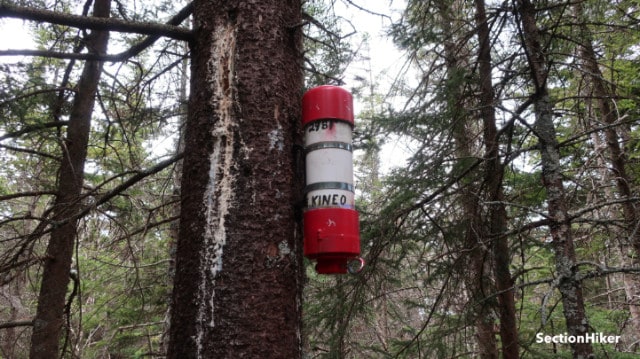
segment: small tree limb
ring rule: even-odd
[[[192,34],[190,30],[172,25],[147,22],[131,22],[114,18],[87,17],[83,16],[62,13],[54,11],[22,6],[13,5],[7,1],[2,1],[0,4],[0,18],[13,18],[43,22],[74,27],[84,29],[112,31],[150,35],[163,36],[178,40],[188,41],[192,39]]]
[[[117,54],[74,53],[69,53],[44,50],[22,49],[18,49],[0,50],[0,56],[28,56],[80,60],[89,60],[115,62],[124,61],[139,54],[158,40],[163,35],[158,34],[147,37],[127,50]],[[190,16],[193,10],[193,3],[189,3],[168,21],[164,26],[177,26]]]
[[[33,326],[33,320],[29,320],[25,321],[16,321],[12,322],[0,323],[0,329],[6,329],[18,327],[27,326]]]

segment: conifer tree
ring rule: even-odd
[[[48,245],[38,301],[38,308],[33,324],[30,355],[31,359],[59,357],[60,349],[59,345],[62,333],[67,290],[67,285],[71,279],[78,280],[71,272],[72,259],[77,236],[77,215],[82,207],[81,196],[84,179],[84,171],[95,96],[102,70],[102,61],[86,61],[70,113],[66,137],[60,141],[61,163],[58,180],[58,187],[53,211],[52,220],[60,223],[52,230]],[[108,31],[94,31],[85,40],[90,54],[101,55],[106,53],[109,36]],[[96,0],[93,9],[93,17],[109,17],[111,0]]]

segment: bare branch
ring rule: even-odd
[[[41,157],[52,159],[56,161],[60,161],[62,159],[60,158],[50,154],[39,151],[38,151],[31,149],[5,145],[0,144],[0,148],[3,149],[10,151],[15,152],[25,153]]]
[[[97,207],[109,201],[140,181],[147,177],[157,173],[183,158],[183,154],[179,154],[160,162],[154,166],[138,172],[133,176],[111,190],[107,192],[100,197],[93,203],[85,207],[77,213],[62,220],[53,222],[53,221],[42,220],[32,232],[18,244],[12,252],[5,251],[0,259],[0,273],[20,266],[27,265],[40,260],[39,258],[29,259],[22,261],[18,260],[28,247],[32,245],[38,238],[50,232],[54,228],[70,221],[80,219]],[[52,208],[45,211],[42,217],[46,219]]]
[[[183,154],[179,154],[160,162],[154,166],[139,172],[100,197],[94,204],[86,207],[77,214],[58,222],[54,222],[54,226],[63,224],[71,220],[75,220],[83,217],[93,210],[96,207],[102,205],[123,192],[143,179],[149,176],[157,173],[168,167],[183,158]]]
[[[580,210],[573,213],[569,213],[570,217],[569,220],[572,220],[578,218],[587,213],[592,212],[604,207],[611,206],[616,204],[620,204],[637,202],[640,198],[640,197],[631,197],[629,198],[622,198],[593,204],[592,206],[586,207]]]
[[[20,136],[31,132],[49,128],[56,127],[60,127],[68,125],[68,121],[53,121],[55,122],[41,123],[43,124],[27,125],[23,129],[8,133],[4,134],[5,135],[0,136],[0,141],[10,138],[15,138]]]
[[[119,62],[124,61],[139,54],[158,40],[163,35],[150,35],[124,52],[116,54],[75,53],[68,53],[44,50],[20,49],[0,50],[0,56],[29,56],[81,60],[91,60],[100,61]],[[193,3],[189,3],[165,24],[168,26],[176,26],[190,16],[193,10]]]
[[[32,192],[28,192],[14,193],[0,196],[0,201],[3,201],[17,198],[26,197],[36,197],[46,195],[54,195],[57,193],[53,191],[34,191]]]
[[[24,326],[33,326],[33,320],[29,320],[27,321],[16,321],[12,322],[0,323],[0,329],[6,329]]]
[[[0,107],[1,107],[18,100],[27,98],[29,97],[52,92],[61,92],[65,91],[76,92],[76,90],[71,88],[65,87],[57,87],[59,88],[44,89],[38,90],[31,92],[22,94],[1,102],[0,103]],[[22,51],[20,50],[7,50],[10,51]],[[2,51],[0,51],[0,56],[2,55]]]
[[[355,3],[351,0],[345,0],[346,3],[356,8],[361,11],[362,11],[371,15],[378,16],[384,19],[391,21],[391,17],[388,15],[376,12],[375,12]]]
[[[125,21],[120,19],[110,18],[87,17],[83,16],[62,13],[54,11],[14,5],[6,1],[0,2],[0,18],[15,18],[19,19],[53,23],[59,25],[64,25],[84,29],[113,31],[131,33],[135,33],[158,36],[163,36],[178,40],[190,41],[192,38],[192,33],[190,30],[172,25],[161,24],[148,22],[138,23]]]

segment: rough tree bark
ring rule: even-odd
[[[302,275],[300,227],[293,205],[301,188],[301,180],[295,176],[293,145],[299,134],[300,97],[303,84],[300,64],[301,48],[301,3],[297,0],[272,0],[256,2],[196,0],[194,4],[194,40],[191,45],[192,57],[190,102],[185,134],[185,150],[181,194],[181,212],[172,307],[168,358],[299,358],[301,354],[301,286]]]
[[[102,69],[102,61],[86,61],[78,85],[78,90],[75,96],[71,110],[66,137],[61,144],[63,154],[58,177],[58,188],[51,220],[54,224],[48,244],[37,308],[31,340],[30,359],[49,359],[59,357],[59,345],[63,325],[67,288],[69,283],[73,252],[77,229],[77,220],[68,220],[81,210],[81,196],[84,174],[84,167],[90,130],[91,116],[93,112],[94,99]],[[106,54],[109,31],[94,31],[85,39],[89,53]],[[110,0],[94,0],[93,17],[108,17],[110,10]],[[56,226],[56,222],[62,223]]]
[[[493,257],[493,264],[498,302],[498,310],[500,322],[501,350],[503,359],[514,359],[519,357],[519,348],[513,282],[509,267],[511,262],[508,239],[504,234],[507,229],[507,214],[504,202],[503,184],[504,172],[504,166],[501,162],[499,150],[499,136],[496,124],[496,118],[494,104],[495,94],[492,83],[492,66],[490,30],[487,18],[484,0],[475,0],[475,6],[476,10],[475,17],[479,45],[478,56],[480,116],[483,122],[483,134],[485,150],[484,161],[484,174],[485,198],[489,203],[484,235],[490,239]]]
[[[560,153],[553,121],[553,105],[549,96],[547,82],[547,65],[536,21],[535,8],[529,0],[514,0],[519,18],[524,47],[531,72],[535,91],[533,98],[535,121],[533,128],[538,141],[538,147],[541,157],[542,179],[547,195],[547,208],[554,251],[557,282],[557,287],[562,296],[563,312],[567,327],[568,334],[572,336],[583,336],[590,330],[585,310],[581,283],[576,278],[576,257],[563,181],[562,170],[560,160]],[[572,343],[573,358],[580,359],[588,358],[594,353],[590,343]]]

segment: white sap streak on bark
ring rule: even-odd
[[[277,104],[274,109],[274,121],[277,125],[276,128],[269,132],[268,136],[269,140],[269,150],[277,149],[279,151],[283,151],[284,147],[284,140],[283,129],[280,123],[280,112],[279,107]]]
[[[284,136],[282,130],[282,126],[278,123],[276,128],[269,132],[268,136],[269,140],[269,149],[271,150],[276,149],[279,151],[283,151],[284,147]]]
[[[198,319],[196,343],[199,358],[201,357],[204,344],[206,330],[215,326],[214,310],[215,284],[216,277],[223,268],[223,251],[226,241],[225,218],[234,198],[233,188],[236,179],[233,169],[235,160],[234,156],[235,128],[237,124],[234,114],[234,107],[236,99],[235,88],[235,51],[236,31],[234,25],[230,25],[221,29],[214,34],[215,42],[212,51],[210,66],[211,73],[215,78],[210,85],[215,87],[214,93],[215,99],[211,99],[210,108],[217,114],[211,120],[215,122],[212,134],[214,142],[210,158],[209,181],[203,198],[206,222],[201,257],[200,277],[201,281],[198,288]]]

